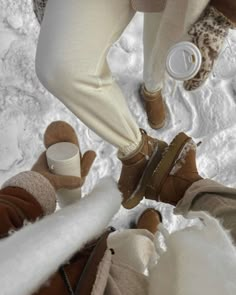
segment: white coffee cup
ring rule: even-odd
[[[202,62],[202,56],[200,51],[196,45],[190,42],[180,42],[171,47],[168,52],[166,62],[166,69],[169,75],[176,80],[185,81],[192,79],[198,72],[200,69]]]
[[[46,153],[47,160],[48,166],[51,172],[55,174],[62,175],[69,175],[81,177],[80,156],[80,152],[78,147],[74,144],[66,142],[60,142],[49,147]],[[61,189],[57,192],[59,205],[63,207],[72,203],[73,203],[81,198],[81,189],[80,188],[76,189],[71,189],[73,190],[65,189]]]

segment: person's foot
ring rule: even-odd
[[[142,137],[142,141],[140,147],[134,152],[130,156],[120,158],[123,165],[120,177],[118,184],[119,188],[123,195],[123,206],[128,209],[132,208],[139,204],[143,197],[145,192],[146,185],[154,170],[161,159],[165,149],[166,149],[167,145],[165,142],[153,138],[147,135],[145,131],[141,129]]]
[[[162,222],[162,216],[160,212],[159,211],[152,208],[149,208],[145,210],[138,219],[136,226],[137,229],[145,229],[149,230],[152,234],[155,234],[156,233],[158,229],[158,225]]]
[[[165,124],[166,116],[165,107],[162,95],[160,90],[154,93],[148,92],[143,84],[140,87],[140,95],[144,102],[148,119],[149,125],[154,129],[158,129],[162,128]]]
[[[154,171],[146,188],[145,197],[149,199],[153,199],[159,201],[175,205],[181,200],[184,195],[186,190],[195,182],[202,179],[198,172],[196,165],[196,146],[192,139],[184,133],[180,133],[174,138],[172,142],[169,146],[166,152]]]

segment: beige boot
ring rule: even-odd
[[[151,176],[155,168],[161,159],[163,153],[167,145],[165,142],[153,138],[147,135],[145,131],[141,129],[142,137],[142,141],[140,147],[134,152],[130,156],[120,158],[123,164],[121,173],[120,178],[118,184],[119,188],[123,195],[123,206],[128,209],[135,207],[142,199],[144,195],[147,182]]]
[[[165,108],[162,95],[160,90],[154,93],[151,93],[146,90],[144,85],[142,85],[140,89],[140,94],[144,101],[147,115],[149,124],[153,129],[158,129],[162,128],[165,124],[166,115]]]
[[[138,229],[146,229],[150,231],[150,232],[154,234],[156,233],[158,229],[158,225],[162,222],[162,216],[160,212],[159,211],[152,208],[149,208],[145,210],[138,219],[136,227]]]
[[[174,205],[176,205],[180,199],[181,200],[184,195],[186,190],[195,182],[202,179],[197,170],[195,158],[196,156],[196,146],[190,137],[183,133],[180,133],[175,137],[162,159],[159,163],[157,167],[154,171],[150,181],[147,185],[145,196],[146,198],[153,199]]]

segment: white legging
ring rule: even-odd
[[[44,86],[70,109],[76,116],[101,137],[116,147],[126,155],[138,147],[141,141],[141,136],[139,128],[129,110],[124,96],[119,87],[112,77],[106,58],[108,51],[114,42],[118,40],[126,27],[132,19],[135,13],[130,4],[130,0],[48,0],[43,22],[41,28],[36,57],[36,74]],[[176,7],[175,1],[170,0],[163,14],[157,13],[146,14],[144,20],[144,81],[148,91],[154,91],[161,88],[164,74],[164,62],[167,49],[181,37],[183,27],[174,26],[171,19],[172,30],[164,23],[171,18],[166,17],[166,12],[172,14],[172,18],[182,20],[183,10],[181,6]],[[165,26],[168,31],[165,33]],[[182,2],[187,0],[178,0]],[[157,41],[161,38],[161,42]]]

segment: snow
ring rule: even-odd
[[[0,127],[0,184],[15,174],[24,170],[29,170],[43,149],[42,138],[44,131],[48,124],[55,120],[64,120],[71,124],[81,136],[80,141],[82,151],[93,148],[97,153],[97,159],[83,189],[84,194],[90,192],[99,179],[108,175],[118,178],[121,165],[116,156],[116,150],[92,132],[82,123],[54,97],[43,88],[36,76],[34,66],[35,52],[39,30],[39,26],[33,13],[31,0],[0,0]],[[142,14],[137,14],[119,41],[111,48],[108,59],[113,73],[126,97],[129,106],[140,127],[144,128],[151,135],[169,141],[179,132],[184,131],[197,142],[202,142],[197,151],[197,162],[201,175],[223,183],[230,186],[236,187],[236,155],[235,150],[236,136],[236,33],[231,31],[222,54],[209,81],[200,89],[191,93],[184,91],[181,84],[175,82],[167,77],[165,89],[166,104],[168,117],[166,126],[158,131],[152,130],[148,125],[142,104],[138,96],[138,87],[142,80],[142,46],[141,42],[142,28]],[[186,225],[185,221],[171,214],[173,208],[162,204],[158,204],[167,220],[166,225],[170,231]],[[124,216],[131,218],[143,205],[128,213],[126,209],[122,209],[116,219],[117,224],[122,225]],[[154,204],[147,200],[146,205]]]

